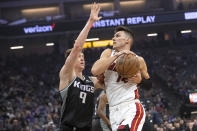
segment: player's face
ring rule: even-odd
[[[78,57],[78,58],[77,62],[76,67],[82,70],[84,69],[85,65],[84,54],[82,53],[80,53]]]
[[[119,32],[115,33],[114,37],[112,38],[113,42],[113,49],[118,50],[119,50],[125,46],[128,42],[128,38],[124,32],[125,31],[117,31]]]

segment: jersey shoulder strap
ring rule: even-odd
[[[85,81],[87,83],[93,83],[93,80],[91,76],[84,76],[85,78],[84,82]]]
[[[116,52],[115,50],[112,50],[111,56],[114,56]]]

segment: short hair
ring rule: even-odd
[[[132,30],[125,26],[117,26],[115,29],[115,33],[119,32],[120,31],[124,31],[130,35],[130,36],[134,37],[134,34]]]
[[[67,58],[70,54],[73,48],[72,48],[65,50],[64,53],[65,58],[67,59]],[[83,53],[83,50],[80,52]]]
[[[64,55],[66,59],[67,58],[71,52],[72,51],[72,47],[71,49],[68,49],[64,51]]]

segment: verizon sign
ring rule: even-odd
[[[55,26],[55,24],[53,24],[51,25],[41,26],[37,25],[33,27],[25,27],[24,29],[24,33],[27,34],[39,33],[48,32],[52,32]]]

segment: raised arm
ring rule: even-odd
[[[70,54],[67,58],[64,65],[63,66],[61,70],[59,75],[60,77],[60,83],[59,90],[62,90],[68,83],[74,79],[75,75],[74,66],[77,60],[77,59],[81,52],[86,39],[93,23],[101,19],[102,18],[98,16],[100,10],[100,6],[98,4],[94,3],[91,7],[91,11],[90,16],[85,26],[75,41],[73,49],[72,49]]]
[[[91,28],[94,22],[95,22],[101,19],[101,18],[103,18],[98,16],[100,9],[100,8],[99,4],[94,3],[91,7],[91,11],[90,16],[87,23],[86,24],[84,28],[80,33],[75,42],[75,46],[78,48],[82,49],[86,39]]]

